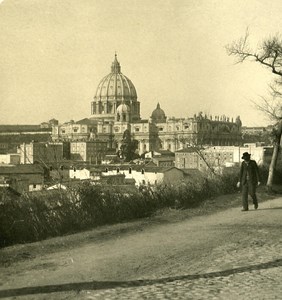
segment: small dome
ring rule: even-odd
[[[153,122],[157,122],[155,123],[162,122],[166,122],[166,116],[164,112],[160,107],[160,105],[158,102],[157,107],[152,113],[151,117]]]
[[[119,114],[130,113],[130,107],[124,103],[120,104],[117,108],[117,113]]]

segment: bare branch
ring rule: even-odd
[[[230,46],[226,47],[228,55],[232,55],[236,57],[238,62],[243,62],[247,59],[257,62],[270,69],[272,73],[279,76],[279,79],[274,80],[274,84],[270,85],[270,95],[273,97],[269,99],[262,97],[260,102],[253,102],[253,103],[257,109],[267,115],[270,119],[275,120],[277,129],[273,143],[274,148],[270,166],[269,167],[269,174],[267,184],[268,187],[271,191],[273,180],[273,176],[279,152],[282,132],[282,94],[281,90],[282,84],[282,39],[277,35],[264,40],[260,48],[256,51],[251,50],[247,43],[248,39],[248,30],[244,37],[235,42]]]
[[[270,95],[273,97],[278,98],[282,98],[282,93],[280,89],[281,89],[281,81],[274,81],[274,83],[270,84],[269,85],[270,91]]]
[[[249,40],[249,33],[247,29],[245,36],[234,42],[230,45],[226,46],[227,53],[229,56],[234,55],[237,59],[236,63],[242,63],[247,59],[255,61],[271,69],[272,73],[282,77],[282,42],[281,38],[277,35],[264,40],[260,48],[256,51],[252,50],[249,45],[248,38]]]

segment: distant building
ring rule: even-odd
[[[70,155],[72,160],[79,160],[83,161],[98,164],[96,163],[101,163],[105,156],[107,151],[107,143],[106,141],[98,140],[99,139],[92,141],[83,141],[71,142],[70,145]]]
[[[185,148],[175,152],[175,167],[182,169],[193,169],[204,170],[210,167],[215,169],[221,167],[229,167],[242,162],[241,158],[244,152],[248,152],[251,154],[251,158],[255,160],[260,165],[266,165],[270,162],[272,154],[273,148],[265,146],[258,146],[255,144],[247,144],[241,147],[231,146],[222,146],[206,147],[201,149],[193,147]]]
[[[175,154],[175,166],[180,169],[200,169],[200,167],[202,167],[199,162],[200,158],[195,148],[189,147],[176,151]]]
[[[59,183],[55,183],[57,184],[52,185],[45,189],[48,191],[53,190],[67,190],[67,186],[63,184]]]
[[[119,158],[118,154],[114,153],[108,153],[108,151],[104,158],[103,160],[102,158],[101,164],[107,165],[108,164],[112,164],[120,162],[120,158]]]
[[[152,160],[156,165],[156,166],[161,167],[171,167],[175,165],[175,158],[173,157],[153,157]]]
[[[69,158],[66,153],[70,151],[65,149],[69,148],[69,143],[65,143],[61,142],[57,143],[54,142],[50,143],[36,142],[32,142],[28,144],[21,144],[17,151],[20,155],[20,161],[22,164],[26,164],[41,163],[46,164],[54,162],[59,162],[65,159]]]
[[[161,150],[157,151],[151,151],[145,154],[144,157],[146,160],[151,159],[151,161],[156,165],[154,166],[163,167],[170,167],[174,166],[175,157],[175,153],[172,152],[168,150]]]
[[[101,176],[101,171],[91,167],[85,167],[81,168],[77,167],[74,167],[69,170],[69,178],[71,179],[75,179],[84,180],[89,179],[95,181],[96,181],[100,180]]]
[[[52,129],[52,139],[55,141],[84,141],[93,140],[96,138],[97,128],[97,124],[98,124],[96,120],[91,120],[86,118],[77,122],[75,122],[72,120],[63,124],[55,124]]]
[[[39,125],[25,125],[27,124],[19,125],[0,125],[0,153],[4,154],[11,153],[17,153],[17,148],[20,144],[27,143],[31,143],[32,141],[43,142],[47,142],[51,140],[52,126],[55,126],[57,120],[50,120],[49,122],[45,122]]]
[[[243,126],[242,129],[242,142],[245,143],[255,143],[258,145],[256,146],[271,145],[272,143],[272,139],[271,135],[273,128],[272,124],[266,127],[258,126],[260,127],[251,127]]]
[[[192,144],[201,145],[241,145],[241,128],[242,124],[240,118],[233,119],[224,115],[220,116],[208,116],[201,113],[192,117],[180,118],[168,118],[158,102],[149,119],[141,119],[140,112],[140,103],[137,99],[137,93],[135,87],[130,79],[121,73],[121,67],[116,55],[111,67],[111,72],[103,78],[98,85],[91,106],[91,118],[86,118],[76,122],[72,121],[62,124],[54,125],[52,131],[52,139],[55,141],[88,141],[97,139],[106,142],[109,149],[119,150],[122,143],[123,134],[125,130],[129,130],[132,138],[138,141],[138,153],[141,155],[150,151],[168,150],[174,152],[187,146]]]
[[[257,135],[263,134],[264,133],[268,131],[269,131],[269,127],[257,126],[247,127],[249,126],[242,126],[242,134]]]
[[[169,184],[176,184],[185,181],[185,173],[181,170],[177,168],[173,167],[162,167],[164,168],[153,166],[128,166],[126,167],[124,166],[114,168],[110,168],[107,170],[102,172],[102,176],[112,176],[117,174],[121,174],[125,175],[125,179],[134,179],[136,186],[146,185]]]
[[[13,153],[11,154],[0,154],[0,164],[20,164],[20,154]]]
[[[9,150],[9,144],[6,142],[0,142],[0,154],[7,154]]]
[[[120,172],[109,173],[103,174],[103,173],[100,169],[89,167],[82,168],[78,168],[74,167],[75,168],[70,169],[69,174],[70,179],[91,180],[92,183],[111,185],[109,184],[116,185],[123,185],[128,184],[125,180],[125,174],[124,174]]]
[[[0,166],[0,177],[5,178],[5,182],[12,188],[16,191],[20,193],[40,190],[43,188],[44,178],[44,172],[42,167],[38,165],[19,165],[21,164],[13,166]]]

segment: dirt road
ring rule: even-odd
[[[0,250],[2,261],[0,280],[0,298],[21,299],[204,299],[225,299],[225,292],[230,299],[281,299],[282,291],[282,235],[282,197],[262,203],[257,211],[241,212],[239,207],[233,208],[210,215],[184,219],[180,211],[178,219],[174,213],[173,218],[144,220],[123,224],[108,226],[83,233],[26,245],[19,245]],[[259,276],[252,285],[252,279]],[[266,276],[263,271],[271,272]]]

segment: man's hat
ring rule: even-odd
[[[244,152],[242,158],[242,159],[246,159],[250,158],[251,154],[247,153],[249,152]]]

